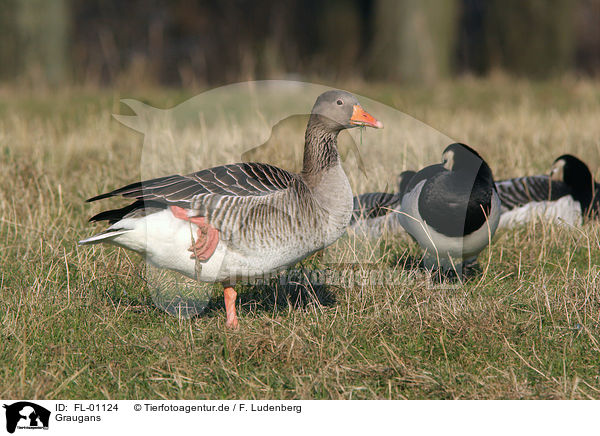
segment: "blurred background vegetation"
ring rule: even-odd
[[[427,83],[460,75],[488,75],[497,71],[535,79],[555,77],[566,73],[595,77],[600,71],[600,0],[333,0],[329,1],[307,0],[272,1],[266,0],[224,0],[220,1],[180,0],[0,0],[0,82],[57,86],[62,84],[121,85],[144,83],[177,86],[213,86],[241,80],[275,78],[342,80],[352,78],[410,83]]]

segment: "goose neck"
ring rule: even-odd
[[[333,167],[340,164],[337,148],[337,138],[339,131],[331,129],[318,117],[312,115],[306,130],[302,175],[307,181],[317,181],[324,172]]]

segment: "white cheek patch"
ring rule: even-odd
[[[443,166],[445,169],[451,171],[454,165],[454,152],[452,151],[447,151],[443,156],[444,161]]]
[[[564,160],[558,160],[554,165],[551,170],[550,175],[551,180],[557,181],[564,182],[564,170],[565,164],[566,164]]]

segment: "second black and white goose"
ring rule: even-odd
[[[501,201],[502,213],[499,226],[503,228],[524,224],[538,218],[545,220],[566,223],[570,225],[577,225],[581,223],[583,217],[597,215],[598,204],[593,199],[593,192],[596,187],[589,169],[585,163],[573,155],[566,154],[557,158],[552,165],[549,175],[540,175],[521,177],[500,181],[496,185]]]
[[[446,271],[458,266],[457,262],[473,262],[481,251],[488,245],[496,230],[500,216],[500,201],[495,187],[491,169],[475,150],[464,144],[455,143],[448,146],[444,151],[442,164],[431,165],[421,170],[412,177],[403,196],[401,204],[400,222],[405,229],[420,245],[425,251],[424,263],[427,268],[440,267]]]

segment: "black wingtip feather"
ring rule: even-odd
[[[89,198],[86,200],[85,200],[87,203],[92,202],[113,196],[113,194],[111,193],[103,193],[105,194],[101,194],[94,197]]]
[[[133,189],[138,189],[142,186],[142,182],[135,182],[115,190],[105,193],[96,196],[88,199],[86,202],[91,202],[103,199],[120,195],[124,193]]]
[[[139,200],[133,203],[121,208],[104,211],[92,216],[89,220],[89,222],[108,221],[111,225],[119,221],[124,218],[129,214],[140,209],[163,209],[167,206],[158,202],[148,201],[146,202]]]

